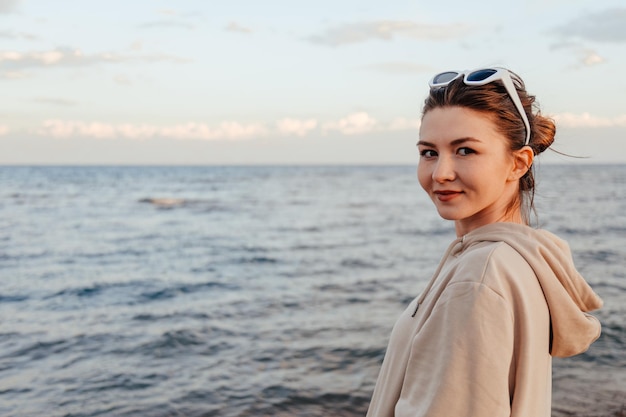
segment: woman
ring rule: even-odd
[[[600,335],[600,322],[585,312],[600,308],[603,303],[575,269],[567,243],[546,231],[528,227],[534,192],[533,159],[553,143],[555,124],[533,108],[534,98],[527,93],[521,78],[508,70],[496,67],[472,71],[441,73],[434,77],[424,106],[418,145],[420,156],[417,177],[443,219],[453,220],[458,238],[449,247],[424,292],[411,303],[395,324],[368,412],[368,417],[461,417],[465,416],[486,417],[549,417],[551,413],[551,356],[571,356],[585,351]]]

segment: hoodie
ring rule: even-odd
[[[588,312],[601,307],[602,302],[576,270],[567,243],[549,232],[511,223],[494,223],[474,230],[451,243],[425,291],[410,304],[395,324],[368,411],[367,417],[529,417],[549,417],[551,413],[551,356],[567,357],[584,352],[600,335],[600,322]]]

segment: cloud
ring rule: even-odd
[[[556,122],[558,127],[577,128],[590,128],[613,127],[626,127],[626,114],[614,117],[604,117],[591,115],[590,113],[585,112],[580,114],[568,113],[563,113],[552,116]]]
[[[605,63],[606,59],[593,49],[585,48],[581,41],[564,41],[551,45],[549,49],[555,51],[559,50],[570,51],[575,55],[578,62],[570,67],[574,69],[584,67],[588,67]]]
[[[397,117],[388,122],[379,122],[365,111],[351,113],[342,118],[321,124],[317,119],[282,118],[273,123],[248,123],[233,121],[225,121],[212,125],[200,122],[191,122],[165,126],[149,124],[118,123],[118,124],[95,121],[84,121],[53,119],[45,120],[40,127],[29,131],[28,133],[58,139],[113,139],[146,140],[159,138],[177,140],[226,141],[250,140],[268,137],[286,137],[293,138],[314,135],[325,135],[332,132],[347,136],[353,136],[377,132],[389,132],[406,130],[415,131],[419,129],[420,119]],[[36,101],[48,104],[64,105],[64,100],[43,98]],[[67,106],[75,103],[67,101]]]
[[[596,52],[592,50],[586,50],[582,62],[584,66],[591,66],[603,63],[605,62],[605,59],[602,57]]]
[[[5,125],[0,125],[0,136],[2,136],[6,135],[9,131],[9,127]]]
[[[73,101],[65,99],[59,98],[52,98],[40,97],[38,98],[34,98],[32,101],[36,103],[49,105],[69,107],[71,106],[75,106],[77,103]]]
[[[335,46],[365,42],[371,40],[380,40],[389,41],[397,37],[402,37],[420,40],[440,41],[444,40],[453,39],[469,32],[470,26],[463,24],[456,24],[440,25],[419,23],[410,21],[390,20],[383,20],[381,21],[376,21],[346,24],[332,28],[321,34],[309,37],[312,42],[326,45]]]
[[[286,119],[279,120],[276,124],[277,131],[282,134],[288,136],[295,136],[302,137],[307,135],[308,133],[316,128],[318,124],[317,120],[313,119],[301,120],[289,118],[284,118]]]
[[[224,140],[232,140],[253,139],[267,135],[267,128],[261,124],[257,123],[249,124],[243,124],[236,122],[222,122],[215,128],[211,128],[205,124],[195,123],[189,123],[182,125],[178,125],[171,128],[163,128],[160,133],[165,137],[176,139]]]
[[[196,27],[194,25],[189,23],[176,20],[159,20],[157,21],[147,22],[137,26],[142,29],[155,29],[172,28],[192,30]]]
[[[158,13],[164,15],[170,16],[174,16],[178,14],[177,13],[175,10],[169,9],[162,9],[164,10],[159,10]]]
[[[626,42],[626,8],[612,8],[596,13],[592,13],[575,19],[561,26],[554,29],[555,32],[566,37],[573,37],[589,41],[602,42]]]
[[[116,139],[125,139],[140,140],[154,138],[164,138],[180,140],[203,140],[207,141],[226,140],[241,140],[258,138],[267,135],[267,129],[261,124],[256,123],[250,124],[243,124],[235,122],[223,122],[216,127],[212,127],[205,124],[193,122],[164,127],[144,124],[113,124],[97,122],[69,121],[54,119],[44,121],[42,125],[35,133],[39,135],[62,139],[77,138]]]
[[[412,74],[428,72],[432,72],[434,70],[430,66],[408,62],[388,62],[384,63],[374,64],[367,67],[369,69],[384,73],[393,74]]]
[[[572,49],[578,49],[582,47],[581,43],[579,41],[567,40],[561,40],[550,45],[549,48],[552,51]]]
[[[194,11],[180,12],[173,9],[161,9],[163,10],[158,10],[157,13],[158,14],[170,17],[187,18],[198,18],[203,16],[203,13],[199,11]]]
[[[20,1],[18,0],[0,0],[0,14],[6,13],[10,13],[16,10],[17,6],[18,5]]]
[[[0,31],[0,39],[5,39],[18,40],[20,39],[32,41],[40,39],[39,38],[39,37],[33,34],[22,32],[17,32],[11,31],[4,30]]]
[[[83,54],[79,49],[63,48],[57,48],[52,50],[44,51],[27,52],[25,53],[13,51],[0,51],[0,69],[4,68],[12,70],[20,70],[26,68],[40,68],[95,65],[105,63],[140,62],[155,62],[162,61],[179,63],[188,62],[186,59],[168,55],[126,55],[115,53]]]
[[[64,121],[60,120],[46,120],[43,123],[41,128],[37,129],[36,133],[43,136],[47,136],[55,138],[69,138],[77,136],[91,137],[100,138],[98,139],[115,137],[115,128],[110,125],[96,122]]]
[[[225,28],[226,31],[248,34],[252,33],[252,29],[249,28],[241,25],[235,22],[230,22]]]
[[[324,133],[331,131],[337,131],[345,135],[354,135],[368,133],[374,130],[377,127],[378,121],[365,112],[355,112],[337,121],[324,124],[323,129]]]

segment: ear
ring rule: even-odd
[[[523,177],[532,165],[534,158],[534,152],[529,146],[525,146],[520,149],[513,152],[513,165],[508,178],[511,181],[516,181]]]

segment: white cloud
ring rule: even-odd
[[[256,123],[250,124],[244,124],[236,122],[223,122],[216,127],[212,127],[202,123],[193,122],[164,127],[144,124],[112,124],[96,122],[68,121],[64,120],[53,119],[44,121],[41,127],[35,131],[38,135],[56,138],[84,138],[107,139],[127,139],[138,140],[154,138],[164,138],[182,140],[243,140],[261,137],[267,135],[267,129],[261,124]]]
[[[564,113],[558,114],[553,117],[557,124],[557,127],[580,128],[616,127],[626,127],[626,114],[614,117],[604,117],[591,115],[590,113],[585,112],[580,114],[568,113]]]
[[[98,139],[113,138],[115,137],[115,129],[110,125],[97,122],[61,121],[62,120],[46,120],[41,128],[37,131],[38,134],[58,138],[67,138],[75,136],[93,137]]]
[[[5,125],[0,125],[0,136],[6,135],[9,131],[9,127]]]
[[[455,24],[439,25],[398,20],[384,20],[380,21],[376,21],[347,24],[329,29],[322,34],[313,36],[308,39],[312,42],[334,46],[364,42],[375,39],[388,41],[398,36],[419,40],[441,41],[456,38],[469,32],[470,26],[463,24]]]
[[[259,123],[247,124],[243,124],[236,122],[223,122],[214,128],[202,123],[193,123],[193,122],[172,127],[162,128],[159,132],[161,136],[174,139],[188,139],[211,140],[236,140],[251,139],[266,136],[268,129],[263,125]]]
[[[9,39],[21,39],[31,41],[38,40],[39,38],[38,36],[28,33],[22,32],[18,32],[3,30],[1,31],[0,32],[0,38]]]
[[[132,61],[149,62],[166,61],[180,63],[189,61],[179,57],[164,55],[126,55],[109,52],[89,55],[83,54],[81,50],[68,48],[58,48],[53,50],[29,52],[24,53],[13,51],[0,51],[0,67],[17,70],[30,67],[45,68],[63,66],[81,66],[94,65],[104,63],[119,63]]]
[[[139,140],[148,139],[155,136],[159,134],[159,130],[156,126],[146,125],[120,124],[122,125],[116,125],[114,129],[119,137],[130,139]]]
[[[290,118],[285,118],[276,122],[276,127],[279,133],[288,136],[295,136],[302,137],[306,135],[311,131],[316,128],[318,124],[317,120],[313,119],[301,120]]]
[[[605,62],[605,59],[602,57],[596,52],[592,50],[587,50],[583,59],[582,58],[582,63],[586,66],[591,66],[603,63]]]
[[[333,132],[348,136],[364,135],[372,132],[397,131],[418,131],[421,123],[419,119],[398,117],[386,122],[380,122],[366,112],[353,112],[337,120],[321,123],[316,119],[281,118],[274,123],[248,123],[233,121],[225,121],[212,125],[200,122],[191,122],[165,126],[150,124],[121,123],[117,124],[94,121],[84,121],[53,119],[45,120],[40,127],[29,132],[42,136],[61,139],[83,138],[110,139],[147,140],[157,138],[178,140],[225,141],[250,140],[267,137],[287,137],[292,138],[309,136],[313,134],[324,135]],[[45,104],[64,105],[72,105],[76,103],[61,99],[39,98],[35,101]]]
[[[377,128],[378,121],[365,112],[355,112],[337,121],[324,124],[323,129],[324,133],[331,131],[337,131],[345,135],[354,135],[368,133]]]
[[[249,28],[241,25],[235,22],[230,22],[225,28],[226,31],[241,33],[246,34],[252,33],[252,29]]]

